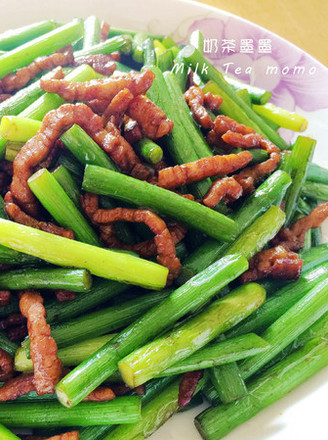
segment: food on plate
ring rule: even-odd
[[[273,106],[269,92],[225,76],[204,57],[202,33],[194,31],[187,45],[179,45],[171,37],[115,28],[93,16],[63,24],[49,20],[0,34],[0,212],[0,438],[4,440],[30,439],[67,440],[140,440],[148,437],[175,413],[193,408],[206,400],[211,406],[196,417],[195,424],[204,440],[218,440],[328,364],[328,285],[328,245],[322,243],[321,226],[328,216],[328,170],[312,163],[316,140],[301,135],[290,145],[279,133],[280,127],[303,132],[308,124],[304,117]]]

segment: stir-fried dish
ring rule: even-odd
[[[148,437],[174,414],[208,401],[210,407],[196,416],[195,425],[205,440],[218,440],[328,364],[328,245],[322,244],[321,225],[328,216],[328,170],[312,163],[316,140],[299,135],[291,146],[278,134],[281,127],[303,132],[307,125],[305,118],[270,104],[270,92],[225,76],[203,56],[203,37],[199,31],[192,32],[188,45],[178,45],[171,37],[115,28],[93,16],[61,25],[51,19],[0,34],[0,290],[0,440],[140,440]]]

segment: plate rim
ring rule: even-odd
[[[172,0],[174,1],[184,3],[187,5],[195,5],[199,6],[205,10],[209,10],[214,13],[218,13],[222,15],[226,15],[228,17],[232,17],[236,19],[240,20],[248,24],[256,27],[272,35],[277,38],[286,43],[295,49],[301,52],[320,65],[321,67],[325,69],[328,75],[328,67],[308,52],[303,49],[296,44],[276,33],[263,26],[243,17],[220,8],[200,2],[197,0]]]

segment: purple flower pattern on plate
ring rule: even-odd
[[[236,40],[236,52],[223,53],[220,45],[217,51],[205,54],[213,64],[222,70],[227,68],[227,63],[231,63],[228,72],[240,79],[263,88],[272,92],[271,102],[292,111],[297,107],[305,111],[311,111],[328,108],[328,69],[308,54],[282,38],[252,23],[237,17],[229,17],[225,20],[209,17],[196,20],[189,28],[188,35],[197,28],[204,34],[204,39],[229,40]],[[254,40],[254,53],[242,53],[238,52],[239,41],[246,39]],[[271,39],[272,49],[271,53],[258,53],[257,49],[260,40]],[[236,75],[233,70],[238,67],[242,68],[240,74]],[[274,67],[268,71],[268,66]],[[251,69],[247,69],[250,65]]]

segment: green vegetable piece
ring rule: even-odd
[[[101,246],[101,243],[96,233],[74,203],[68,196],[63,188],[52,174],[45,168],[38,171],[28,179],[28,185],[40,202],[56,221],[60,225],[68,229],[72,229],[77,240],[87,243],[94,246]]]
[[[44,427],[45,425],[49,428],[63,426],[85,426],[100,425],[105,423],[109,424],[130,423],[136,422],[140,420],[140,398],[135,396],[128,397],[119,397],[107,402],[88,402],[82,403],[76,408],[69,411],[57,402],[16,403],[13,405],[10,403],[1,403],[0,421],[5,423],[10,427],[24,427],[29,428]]]
[[[126,384],[132,388],[144,383],[159,374],[165,369],[173,365],[177,362],[185,358],[204,346],[213,339],[247,317],[263,303],[265,299],[265,292],[263,288],[257,284],[253,283],[239,287],[225,297],[214,302],[202,312],[165,336],[161,338],[157,339],[138,349],[119,361],[118,366],[123,379]],[[201,333],[202,338],[198,338]]]
[[[189,312],[201,307],[221,289],[247,269],[248,265],[243,257],[233,255],[224,258],[214,264],[175,291],[157,306],[150,310],[142,317],[125,329],[111,342],[105,345],[96,353],[60,381],[56,388],[56,392],[59,399],[66,407],[74,406],[79,402],[91,391],[117,370],[118,361],[153,338],[166,328],[168,328]]]
[[[195,422],[196,426],[204,440],[219,440],[226,436],[232,430],[254,416],[263,409],[275,402],[319,371],[328,364],[328,348],[325,340],[318,338],[309,342],[301,349],[275,365],[263,374],[248,383],[248,394],[238,401],[225,405],[220,405],[206,410],[196,417]]]
[[[230,241],[236,236],[237,231],[237,227],[234,221],[221,214],[203,206],[195,202],[182,197],[175,193],[128,176],[98,167],[87,165],[83,182],[83,188],[87,191],[98,194],[108,195],[116,199],[131,203],[140,206],[144,206],[157,211],[161,214],[174,218],[215,238]]]
[[[0,243],[12,249],[21,251],[30,255],[36,256],[50,263],[65,266],[88,269],[93,274],[105,278],[118,280],[135,284],[145,287],[159,289],[165,286],[168,272],[167,268],[151,262],[124,253],[116,252],[72,240],[41,231],[6,220],[0,220]]]

